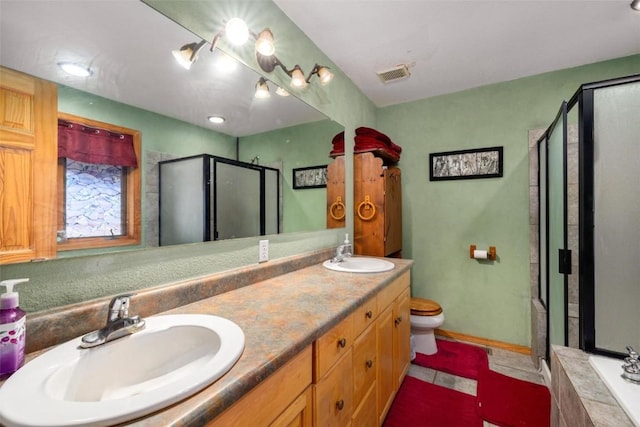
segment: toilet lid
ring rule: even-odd
[[[443,311],[440,305],[436,302],[432,300],[421,298],[411,298],[411,314],[415,315],[424,316],[434,316],[439,314]]]

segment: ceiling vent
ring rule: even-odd
[[[382,71],[377,72],[378,76],[383,83],[388,83],[408,78],[410,75],[409,69],[408,69],[407,65],[401,64],[395,67]]]

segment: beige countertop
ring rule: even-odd
[[[396,265],[395,269],[387,273],[365,274],[342,273],[328,270],[320,265],[315,265],[175,309],[164,314],[197,313],[214,314],[235,321],[245,332],[245,349],[240,359],[228,373],[209,387],[176,405],[127,425],[146,426],[166,425],[164,426],[202,425],[216,416],[271,374],[380,290],[409,269],[413,261],[405,260],[392,260]]]
[[[185,288],[183,284],[161,289],[140,297],[138,307],[133,299],[131,307],[132,314],[144,313],[173,314],[212,314],[232,320],[240,326],[245,334],[245,349],[239,360],[227,374],[198,393],[170,407],[142,418],[123,424],[134,426],[176,426],[203,425],[214,418],[357,308],[357,307],[411,268],[413,260],[389,259],[397,266],[394,270],[382,273],[364,274],[337,272],[326,269],[319,263],[293,270],[250,284],[239,284],[240,287],[164,311],[153,310],[148,306],[160,304],[154,301],[164,297],[157,292],[166,292],[165,296],[176,292],[176,287],[180,287],[181,293],[194,291],[189,287]],[[231,276],[238,273],[228,272],[223,279],[232,282],[237,279]],[[36,351],[29,355],[29,359],[42,352]],[[199,285],[203,281],[195,281],[192,285]],[[103,312],[95,317],[102,320]]]

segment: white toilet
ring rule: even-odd
[[[442,325],[444,321],[444,315],[441,307],[436,301],[420,298],[411,298],[411,329],[413,349],[415,352],[430,355],[437,353],[437,346],[435,338],[434,330]]]

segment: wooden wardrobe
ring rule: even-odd
[[[354,253],[358,255],[389,257],[400,257],[402,246],[402,210],[401,187],[401,171],[397,166],[370,152],[354,154],[354,235],[352,239],[354,247]],[[344,216],[346,208],[344,204],[345,185],[344,178],[344,156],[339,156],[328,166],[327,201],[327,228],[345,227]]]

